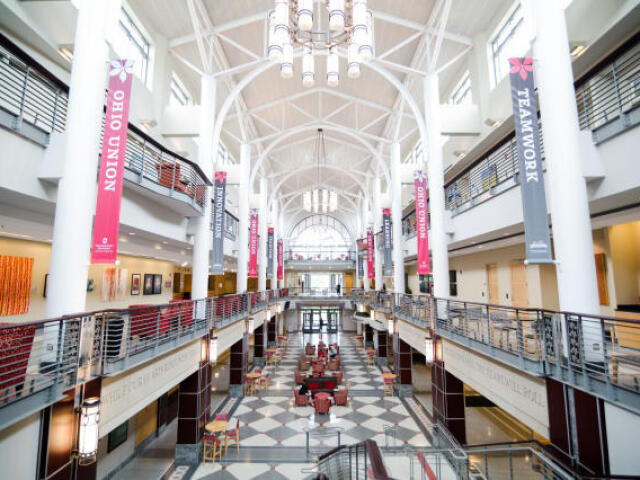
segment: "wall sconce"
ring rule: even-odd
[[[247,321],[247,333],[252,334],[254,330],[254,324],[255,326],[254,320],[253,318],[249,318]]]
[[[96,461],[98,445],[98,429],[100,409],[100,401],[99,397],[91,397],[84,400],[80,410],[80,421],[78,443],[78,459],[80,465],[89,465]]]
[[[435,362],[440,363],[444,362],[443,361],[442,342],[442,341],[439,337],[435,342]]]
[[[207,362],[208,357],[207,350],[207,342],[205,338],[203,338],[201,344],[201,362]]]
[[[272,317],[272,313],[270,309],[267,309],[266,312],[266,322],[268,322],[270,321]]]
[[[433,363],[434,361],[434,347],[433,338],[427,337],[425,339],[425,351],[426,363]]]
[[[389,319],[388,322],[388,333],[391,335],[395,334],[394,333],[394,321],[393,319]]]
[[[375,310],[371,309],[369,313],[370,313],[370,320],[371,322],[375,321]]]
[[[214,336],[215,337],[211,337],[209,344],[210,359],[210,363],[212,364],[216,364],[218,355],[218,338]]]

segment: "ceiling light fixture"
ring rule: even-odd
[[[347,47],[347,67],[348,77],[354,79],[360,76],[361,63],[370,61],[374,55],[374,26],[372,13],[367,7],[367,0],[274,0],[274,9],[268,15],[269,32],[267,53],[269,60],[280,63],[280,71],[283,78],[288,79],[293,76],[293,52],[295,46],[300,45],[303,49],[302,74],[303,86],[308,87],[314,86],[314,54],[327,51],[327,86],[336,87],[339,83],[339,63],[337,47]],[[321,25],[318,19],[314,19],[314,1],[323,4],[327,10],[329,19],[328,24]]]
[[[302,197],[303,209],[308,212],[319,213],[327,213],[336,211],[338,206],[338,197],[337,192],[320,186],[321,182],[321,165],[327,165],[326,147],[323,129],[319,128],[317,131],[317,136],[315,148],[315,156],[317,168],[317,174],[316,179],[317,183],[315,187],[303,193]]]

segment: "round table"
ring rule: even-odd
[[[225,420],[215,420],[205,425],[205,429],[209,432],[215,435],[227,431],[229,428],[229,422]]]
[[[253,379],[257,379],[261,377],[262,375],[262,373],[256,372],[251,372],[246,374],[247,377]]]
[[[390,373],[383,373],[382,376],[383,379],[389,379],[394,380],[397,376],[396,374]]]
[[[269,347],[271,348],[267,348],[266,352],[270,353],[274,353],[277,352],[277,348],[273,347]]]
[[[375,350],[370,348],[368,349],[365,350],[365,351],[367,355],[373,355],[375,354]]]

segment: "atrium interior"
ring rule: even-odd
[[[501,480],[640,479],[640,167],[640,0],[0,0],[0,477],[14,480],[343,480]]]

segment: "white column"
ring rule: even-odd
[[[86,296],[93,217],[95,212],[100,131],[107,75],[108,47],[105,38],[106,29],[105,18],[112,18],[109,14],[110,0],[80,1],[74,44],[74,57],[72,66],[70,93],[66,126],[66,142],[64,170],[58,188],[54,222],[47,292],[46,314],[48,318],[85,311]]]
[[[362,211],[362,238],[367,239],[367,229],[369,226],[369,222],[368,201],[365,194],[365,196],[363,196],[361,205]],[[367,252],[365,252],[365,256],[363,264],[364,268],[363,269],[364,273],[363,280],[364,290],[369,292],[370,284],[368,274],[368,269]]]
[[[534,41],[535,62],[534,75],[538,86],[546,160],[547,182],[550,199],[554,248],[557,262],[557,276],[560,310],[579,313],[600,314],[589,207],[586,186],[581,167],[579,139],[579,126],[565,17],[564,12],[559,2],[552,0],[536,0],[530,5],[533,16],[536,37]],[[585,349],[587,357],[602,356],[600,325],[594,322],[591,326],[583,322]]]
[[[400,157],[401,151],[399,142],[393,142],[391,146],[391,151],[392,209],[391,215],[392,225],[392,251],[394,274],[394,291],[397,293],[405,293],[404,248],[404,240],[402,232],[402,193],[401,170]]]
[[[237,245],[238,249],[237,264],[237,276],[236,289],[237,293],[242,293],[247,291],[248,249],[249,208],[249,186],[251,146],[248,144],[242,144],[240,148],[240,178],[238,188],[238,202],[239,228]]]
[[[208,294],[208,283],[210,256],[210,248],[212,244],[212,234],[210,229],[211,209],[211,187],[207,187],[206,201],[204,203],[203,215],[195,219],[196,225],[193,250],[192,285],[191,299],[197,299],[206,298]],[[216,159],[214,153],[216,149],[213,144],[213,133],[215,121],[217,80],[210,75],[202,75],[201,80],[201,93],[199,127],[198,156],[198,164],[209,179],[213,179],[213,164]]]
[[[439,85],[437,73],[427,73],[424,82],[424,97],[426,117],[426,125],[428,140],[427,146],[424,150],[427,164],[427,172],[429,191],[429,208],[431,216],[431,225],[429,231],[429,243],[432,254],[432,271],[434,287],[434,296],[446,299],[449,295],[449,269],[447,239],[445,231],[445,203],[444,184],[441,116],[439,94]]]
[[[372,211],[374,230],[374,235],[381,230],[382,221],[382,211],[380,202],[381,192],[381,179],[377,176],[373,181],[373,196],[372,198],[373,202]],[[375,288],[380,291],[382,290],[383,280],[382,258],[383,254],[383,250],[379,250],[380,245],[375,244],[374,256]]]
[[[275,197],[272,202],[271,221],[271,225],[274,229],[274,238],[273,267],[272,265],[273,276],[271,280],[271,289],[275,291],[278,287],[277,273],[278,261],[278,247],[277,249],[278,241],[278,236],[280,235],[279,222],[278,224],[279,215],[278,206],[278,201]]]
[[[359,254],[357,238],[356,239],[354,242],[354,251],[356,255],[355,274],[355,288],[360,288],[360,278],[358,266],[359,258]],[[356,237],[358,237],[362,229],[361,214],[359,209],[360,208],[356,208]],[[359,202],[357,206],[359,207]]]
[[[279,213],[278,218],[278,230],[280,233],[281,238],[283,241],[283,276],[282,280],[279,281],[279,288],[285,288],[285,277],[284,254],[285,248],[284,235],[283,220],[282,213]]]
[[[268,212],[267,179],[263,177],[260,181],[259,212],[258,229],[259,227],[258,276],[258,290],[262,291],[266,290],[267,250],[267,234]]]

